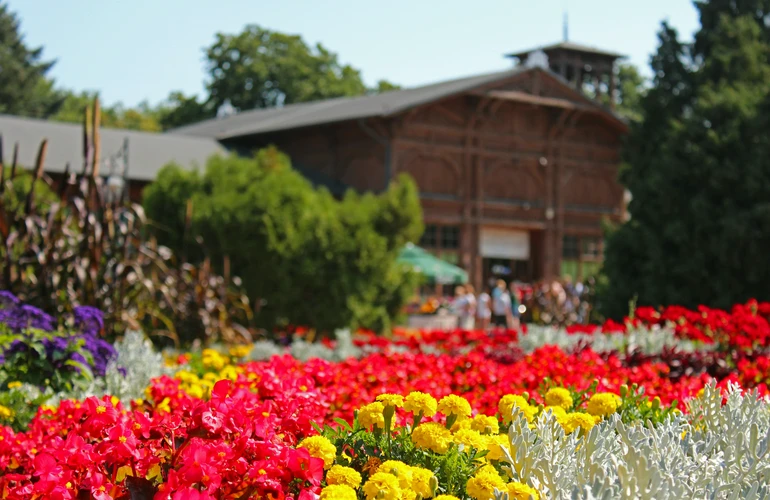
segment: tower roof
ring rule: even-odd
[[[519,52],[506,54],[506,57],[517,58],[522,61],[526,59],[529,54],[536,51],[541,51],[549,55],[558,52],[566,52],[579,53],[596,57],[600,57],[614,60],[627,57],[625,55],[571,42],[561,42],[559,43],[539,47]]]

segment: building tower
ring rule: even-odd
[[[530,57],[540,60],[544,54],[547,58],[547,67],[553,72],[559,75],[566,80],[575,88],[585,92],[600,101],[604,95],[614,96],[616,87],[615,69],[616,61],[626,56],[570,42],[565,39],[564,42],[519,52],[507,54],[506,57],[512,58],[519,64],[526,64]],[[609,99],[610,108],[614,108],[614,99]],[[567,34],[566,14],[564,32],[566,39]]]

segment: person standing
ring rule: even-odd
[[[487,330],[489,327],[492,313],[491,308],[491,297],[487,290],[484,290],[478,295],[476,316],[477,320],[476,327],[482,330]]]
[[[514,282],[511,282],[510,286],[511,308],[511,322],[509,326],[511,329],[518,330],[520,325],[520,318],[521,314],[519,310],[520,302],[518,295],[517,288]]]
[[[468,302],[465,287],[461,286],[457,286],[455,290],[455,296],[452,305],[452,309],[458,320],[458,328],[463,329],[467,329],[468,317]]]
[[[504,280],[498,280],[495,290],[493,290],[492,301],[492,322],[494,326],[499,327],[509,328],[512,322],[511,317],[511,299]]]
[[[466,322],[468,323],[462,327],[467,330],[472,330],[476,328],[475,323],[477,307],[477,302],[474,287],[469,284],[465,286],[467,315]]]

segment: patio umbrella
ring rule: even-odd
[[[430,284],[463,284],[468,282],[468,274],[462,269],[438,258],[421,248],[410,243],[408,243],[402,250],[398,256],[397,261],[409,266],[415,271],[425,276]]]

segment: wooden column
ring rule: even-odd
[[[559,160],[554,153],[555,149],[558,145],[558,139],[563,135],[565,123],[571,114],[570,110],[563,110],[551,126],[547,137],[545,161],[546,175],[546,188],[545,199],[546,213],[544,241],[544,279],[550,279],[558,275],[558,267],[560,267],[561,246],[558,222],[559,212],[560,178],[558,171],[562,162],[560,158],[563,148],[559,147]]]
[[[611,64],[609,70],[609,87],[610,105],[610,109],[615,110],[615,103],[616,95],[615,97],[616,85],[616,80],[614,72],[614,64]]]

